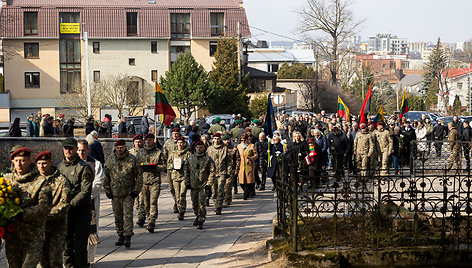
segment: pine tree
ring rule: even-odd
[[[239,77],[237,45],[236,40],[228,38],[223,38],[218,43],[215,58],[210,76],[211,80],[218,85],[218,89],[211,97],[209,101],[209,112],[216,114],[227,114],[240,113],[246,116],[249,116],[249,97],[247,96],[248,82],[248,76],[242,78],[241,84],[239,81]]]
[[[441,48],[441,42],[439,37],[437,43],[433,49],[429,58],[428,62],[425,67],[426,67],[426,72],[424,76],[425,83],[424,84],[423,89],[428,90],[437,90],[433,94],[439,93],[439,89],[441,88],[441,81],[443,81],[442,73],[447,66],[447,58],[445,54]],[[443,103],[448,103],[447,95]],[[447,92],[447,84],[445,89]],[[428,94],[426,95],[432,95],[432,93]],[[446,93],[443,89],[443,93]]]
[[[196,106],[201,107],[206,107],[208,102],[208,96],[212,96],[215,86],[213,82],[209,80],[209,76],[202,65],[197,63],[195,59],[190,52],[182,53],[173,64],[170,70],[160,77],[160,85],[162,88],[171,105],[177,106],[181,115],[187,120],[188,120],[194,111]]]
[[[455,115],[459,115],[461,114],[462,106],[459,96],[460,95],[456,95],[453,103],[453,111]]]

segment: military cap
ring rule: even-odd
[[[215,119],[215,123],[219,123],[221,120],[221,118],[220,117],[216,117]]]
[[[30,156],[31,154],[31,150],[29,148],[25,147],[22,147],[15,150],[15,151],[11,153],[10,160],[12,160],[17,156]]]
[[[70,138],[66,138],[62,143],[63,147],[77,147],[77,140],[71,137]]]
[[[133,141],[138,140],[143,140],[143,135],[139,134],[138,134],[133,137]]]
[[[383,126],[384,125],[383,122],[380,122],[376,124],[379,126]]]
[[[180,128],[179,127],[175,127],[170,131],[172,132],[176,132],[180,133]]]
[[[150,138],[154,140],[155,136],[153,135],[155,134],[149,133],[143,138],[146,139]]]
[[[52,159],[52,155],[50,151],[42,151],[44,152],[40,152],[36,157],[35,156],[34,163],[36,163],[40,160],[50,160]]]
[[[230,139],[230,135],[229,134],[225,134],[222,138],[222,140],[226,140]]]
[[[359,125],[360,129],[364,129],[366,126],[366,124],[364,123],[362,123]]]
[[[177,138],[176,141],[184,141],[185,143],[185,139],[181,136]]]
[[[126,143],[124,139],[119,139],[121,140],[116,141],[114,146],[117,147],[117,146],[121,146],[126,145]]]
[[[195,147],[199,145],[203,145],[205,144],[201,141],[197,141],[196,143],[195,141]]]
[[[234,123],[238,125],[242,123],[242,121],[240,120],[235,120],[235,122]]]
[[[218,133],[213,134],[213,138],[217,137],[221,137],[221,133],[217,132]]]

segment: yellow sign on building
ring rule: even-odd
[[[60,34],[80,34],[80,23],[60,23]]]

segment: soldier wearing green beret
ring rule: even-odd
[[[210,135],[213,135],[218,132],[224,132],[226,130],[225,127],[220,124],[221,120],[221,118],[220,117],[216,117],[215,122],[216,123],[212,126],[210,128],[207,133]]]

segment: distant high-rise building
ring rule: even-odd
[[[390,33],[380,33],[375,36],[369,37],[368,44],[368,53],[375,53],[398,54],[409,54],[408,41],[406,38],[399,38],[396,36],[394,36]]]

